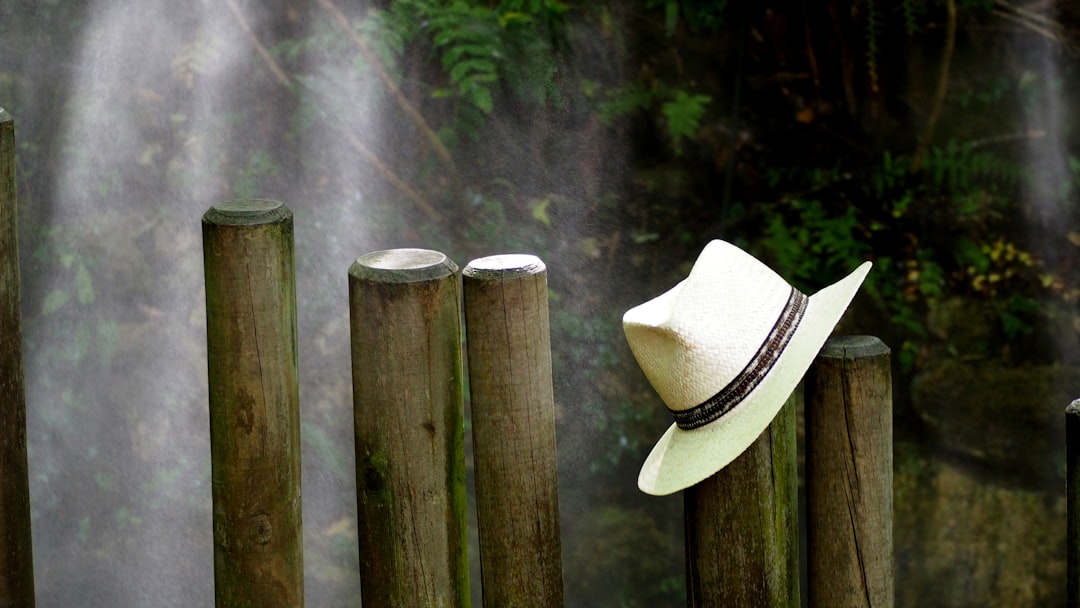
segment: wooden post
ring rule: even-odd
[[[891,608],[894,603],[894,568],[892,522],[892,396],[889,348],[874,336],[847,336],[829,339],[806,376],[806,471],[808,563],[808,605],[812,608]]]
[[[1080,608],[1080,398],[1068,405],[1065,411],[1066,420],[1067,530],[1067,608]]]
[[[35,605],[26,434],[26,407],[21,335],[20,292],[14,119],[0,107],[0,607],[31,608]]]
[[[363,606],[464,608],[469,605],[464,450],[460,293],[456,265],[440,252],[418,249],[396,249],[363,255],[349,268],[349,282],[361,590]]]
[[[796,421],[797,391],[782,408],[768,428],[744,453],[722,470],[700,483],[684,490],[688,606],[695,608],[792,608],[800,606]]]
[[[558,608],[564,604],[556,463],[555,422],[546,267],[539,258],[529,255],[499,255],[474,260],[462,271],[468,355],[480,549],[484,607],[507,608],[541,606]]]
[[[303,607],[302,521],[295,274],[292,213],[280,201],[242,200],[218,203],[202,219],[206,292],[216,607]]]

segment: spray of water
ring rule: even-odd
[[[1022,148],[1026,178],[1021,183],[1022,207],[1031,249],[1041,259],[1055,267],[1060,267],[1073,246],[1068,242],[1070,227],[1075,225],[1077,188],[1075,168],[1070,168],[1071,157],[1067,146],[1071,127],[1068,110],[1068,91],[1061,64],[1061,56],[1064,51],[1061,41],[1043,31],[1041,36],[1029,30],[1020,30],[1017,43],[1031,69],[1019,75],[1019,82],[1021,122],[1027,135]],[[1050,344],[1046,345],[1058,362],[1067,363],[1076,353],[1075,332],[1068,329],[1068,319],[1063,319],[1064,330],[1049,330]],[[1050,3],[1040,15],[1049,23],[1058,23],[1057,3]],[[1043,303],[1051,319],[1070,316],[1068,311],[1059,311],[1059,304]]]
[[[306,597],[311,606],[354,605],[358,592],[346,271],[355,256],[378,248],[417,246],[444,250],[462,266],[471,258],[513,251],[536,253],[549,264],[556,331],[575,334],[582,361],[618,357],[617,313],[632,295],[605,300],[606,279],[595,275],[589,261],[614,256],[619,231],[601,194],[616,190],[623,159],[605,154],[618,148],[593,117],[585,121],[571,109],[549,109],[525,118],[528,107],[500,107],[486,119],[500,126],[504,149],[483,155],[493,167],[461,166],[473,187],[461,187],[377,70],[384,69],[402,84],[402,96],[422,106],[410,81],[428,58],[380,39],[380,13],[368,5],[347,16],[351,29],[343,31],[325,2],[310,2],[302,11],[290,3],[192,2],[98,0],[88,4],[71,57],[62,58],[70,92],[58,128],[60,141],[47,225],[32,227],[24,256],[40,273],[28,277],[26,323],[30,450],[39,603],[43,606],[210,606],[213,595],[204,305],[199,217],[213,203],[235,197],[280,198],[294,210],[296,225],[301,371]],[[581,487],[608,446],[593,444],[601,387],[581,381],[582,367],[556,369],[556,398],[559,403],[563,513],[582,512]],[[529,240],[531,231],[513,227],[544,224],[561,237]],[[439,190],[457,191],[456,207],[434,209]],[[369,45],[375,61],[360,52],[353,34]],[[588,554],[567,537],[565,552]],[[585,32],[577,43],[593,45],[595,36]],[[597,61],[596,48],[579,61]],[[577,136],[552,138],[557,129]]]

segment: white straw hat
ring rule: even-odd
[[[623,317],[624,331],[634,357],[676,421],[657,442],[641,469],[637,484],[644,493],[664,496],[702,481],[735,460],[766,429],[799,382],[842,315],[872,266],[867,261],[846,277],[808,298],[757,259],[730,243],[715,239],[705,247],[686,279],[659,296],[627,311]]]

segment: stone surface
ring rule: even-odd
[[[909,444],[896,444],[894,533],[896,546],[896,608],[979,607],[983,608],[1054,607],[1065,606],[1065,499],[1063,491],[1049,493],[1013,486],[994,484],[993,480]]]
[[[916,377],[912,385],[912,407],[927,427],[930,443],[940,450],[954,453],[991,469],[997,475],[1004,474],[1041,485],[1051,485],[1063,478],[1064,438],[1064,408],[1080,394],[1080,368],[1060,365],[1030,365],[1013,367],[996,360],[963,360],[943,357]]]

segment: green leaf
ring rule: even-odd
[[[75,278],[76,296],[79,303],[84,305],[93,303],[95,299],[95,293],[93,287],[93,281],[91,276],[84,265],[80,263],[77,267]]]
[[[546,226],[551,226],[551,220],[548,212],[548,208],[551,202],[549,198],[535,200],[531,204],[531,214],[534,219]]]
[[[469,98],[473,105],[485,113],[490,113],[493,109],[494,102],[490,91],[485,87],[474,86],[469,91]]]
[[[499,16],[499,24],[501,28],[516,27],[526,25],[531,22],[532,17],[524,13],[514,11],[516,12],[508,12]]]
[[[55,289],[46,296],[42,306],[42,315],[49,315],[53,314],[65,305],[69,299],[69,295],[65,289]]]
[[[452,68],[449,75],[452,82],[456,84],[460,82],[472,73],[479,77],[489,75],[493,81],[496,77],[495,75],[496,67],[493,61],[481,59],[471,59],[459,63]]]
[[[673,35],[677,26],[679,13],[679,3],[675,0],[667,0],[665,7],[665,27],[666,35],[669,37]]]
[[[490,45],[480,44],[461,44],[448,49],[443,55],[442,60],[444,66],[452,66],[458,63],[462,59],[466,57],[482,58],[485,57],[497,58],[499,55],[498,51]]]
[[[682,89],[675,92],[675,99],[664,103],[662,107],[662,112],[667,120],[670,135],[677,154],[681,154],[681,139],[692,136],[696,133],[707,106],[711,101],[711,97],[704,95],[691,95]]]

